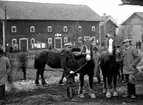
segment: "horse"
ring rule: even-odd
[[[95,64],[94,66],[93,52],[91,51],[93,51],[93,47],[92,44],[93,40],[91,39],[89,40],[82,40],[83,44],[82,46],[81,53],[80,55],[74,56],[75,60],[77,61],[78,67],[78,68],[82,66],[84,66],[76,73],[79,73],[79,79],[80,83],[79,88],[79,96],[80,98],[84,98],[85,97],[83,93],[84,80],[84,76],[87,75],[88,75],[89,79],[88,77],[89,81],[89,94],[91,98],[96,98],[96,96],[93,92],[93,85],[94,69]]]
[[[117,76],[119,73],[119,66],[120,68],[116,55],[116,48],[115,37],[111,36],[113,35],[108,35],[106,36],[107,38],[107,51],[105,51],[101,54],[100,61],[100,67],[102,72],[104,85],[103,93],[106,93],[106,97],[109,98],[112,96],[111,91],[112,87],[113,89],[113,96],[117,96],[118,95],[116,87],[117,87]]]
[[[42,83],[42,85],[46,85],[47,83],[45,81],[44,74],[45,66],[47,65],[52,68],[57,69],[62,68],[61,66],[61,62],[60,55],[62,51],[52,50],[43,50],[45,51],[40,51],[35,54],[34,68],[37,69],[36,76],[35,84],[38,85],[39,85],[39,75],[41,75]]]

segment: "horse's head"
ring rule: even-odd
[[[86,40],[82,39],[82,48],[81,53],[86,55],[86,61],[90,61],[92,58],[92,54],[93,56],[92,52],[93,46],[92,47],[93,39],[88,39]]]
[[[115,54],[116,48],[115,43],[115,39],[112,35],[108,34],[106,35],[107,41],[106,46],[107,44],[107,51],[110,52],[108,53],[112,55]]]

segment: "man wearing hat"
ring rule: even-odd
[[[10,73],[11,69],[10,70],[11,67],[10,62],[8,58],[4,56],[3,48],[4,47],[0,45],[0,102],[5,99],[5,85],[7,82],[8,74]]]
[[[127,94],[122,96],[125,97],[135,98],[136,94],[135,88],[135,84],[132,84],[131,81],[133,80],[134,76],[138,71],[136,67],[139,62],[140,62],[141,58],[140,54],[139,54],[138,50],[132,48],[131,44],[132,40],[130,39],[125,39],[123,42],[124,47],[123,56],[123,73],[125,76],[125,77],[127,84]]]
[[[76,67],[76,62],[73,55],[72,50],[73,46],[72,43],[68,43],[64,44],[65,49],[62,51],[61,56],[61,65],[64,70],[64,75],[65,77],[70,74],[74,74],[75,68],[76,68],[75,65]],[[73,83],[74,81],[74,76],[70,77],[72,76],[68,76],[67,79],[67,83]]]

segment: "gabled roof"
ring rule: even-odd
[[[65,4],[60,4],[44,3],[28,2],[4,1],[0,1],[0,18],[2,17],[1,15],[3,15],[3,19],[4,17],[4,6],[6,6],[7,15],[8,19],[13,19],[34,20],[69,20],[74,21],[72,20],[81,21],[100,21],[100,16],[90,8],[89,7],[85,5],[81,5]]]
[[[101,16],[101,20],[100,25],[101,26],[105,24],[109,21],[113,22],[115,25],[116,27],[117,25],[117,24],[113,17],[109,15],[105,16]]]
[[[128,21],[129,20],[134,16],[136,15],[140,17],[142,20],[143,18],[143,12],[134,12],[128,19],[124,21],[121,25],[126,25],[126,24]]]

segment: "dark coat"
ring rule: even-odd
[[[71,53],[70,51],[66,51],[64,50],[61,54],[61,65],[64,70],[66,76],[67,75],[68,75],[70,71],[75,71],[78,66],[76,60],[75,61],[74,56],[71,50]]]
[[[128,49],[123,52],[123,74],[134,74],[138,72],[136,68],[137,64],[140,62],[141,58],[140,54],[139,53],[136,49],[132,49],[130,46]]]

